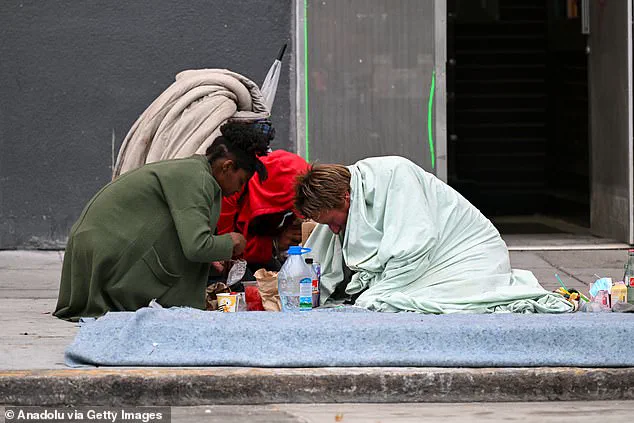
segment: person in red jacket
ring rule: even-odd
[[[301,221],[298,214],[294,209],[294,187],[296,176],[306,171],[309,167],[308,163],[299,155],[283,150],[276,150],[261,158],[267,170],[268,176],[263,183],[257,175],[251,178],[242,191],[231,196],[223,198],[220,218],[217,225],[218,234],[237,232],[245,235],[247,245],[243,256],[251,273],[263,267],[269,270],[279,270],[284,260],[285,253],[290,245],[298,245],[301,241]]]

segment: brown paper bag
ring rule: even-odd
[[[271,271],[270,272],[263,268],[257,270],[254,275],[256,279],[259,293],[262,300],[262,305],[266,311],[281,311],[281,303],[278,291],[277,280],[277,272]]]

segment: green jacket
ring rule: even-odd
[[[187,306],[204,309],[206,285],[210,261],[231,259],[233,244],[229,234],[213,236],[219,215],[222,195],[220,187],[213,177],[206,157],[196,155],[185,159],[170,160],[149,164],[123,175],[103,188],[92,198],[71,230],[64,258],[58,302],[54,315],[60,318],[74,321],[82,317],[99,316],[110,310],[114,311],[133,310],[146,306],[154,298],[163,306]]]

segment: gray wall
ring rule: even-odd
[[[171,84],[179,71],[198,68],[228,68],[261,83],[280,46],[285,42],[289,44],[273,112],[278,135],[273,147],[293,150],[293,143],[289,140],[291,36],[292,0],[191,0],[180,2],[164,0],[144,1],[4,1],[0,6],[0,202],[0,249],[27,248],[63,248],[70,228],[91,196],[110,180],[114,146],[115,158],[122,141],[133,122],[160,93]]]
[[[309,156],[311,160],[350,164],[367,157],[389,155],[405,156],[431,172],[436,172],[435,154],[439,150],[429,147],[437,140],[436,133],[429,141],[428,126],[428,108],[432,75],[436,65],[436,29],[435,0],[361,0],[333,1],[309,0],[306,14],[308,22],[308,100]],[[445,92],[441,82],[436,86],[436,97]],[[434,127],[433,113],[438,111],[432,107],[431,127]]]

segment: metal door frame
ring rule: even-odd
[[[605,162],[610,160],[610,156],[599,156],[599,138],[603,133],[597,133],[608,125],[600,116],[599,109],[605,114],[605,98],[600,95],[615,87],[604,87],[605,73],[616,67],[618,72],[623,62],[618,63],[613,57],[619,57],[619,51],[600,51],[602,45],[613,45],[610,41],[610,29],[615,28],[615,22],[602,22],[606,5],[624,5],[620,3],[601,3],[588,0],[582,0],[582,10],[583,32],[589,34],[588,44],[589,100],[591,168],[591,231],[596,235],[617,238],[630,244],[634,244],[634,172],[633,85],[632,34],[633,12],[632,1],[626,1],[626,39],[625,78],[620,74],[615,75],[616,88],[620,88],[618,82],[622,81],[625,85],[627,97],[623,103],[627,109],[617,122],[618,126],[625,124],[625,135],[615,132],[618,138],[611,145],[620,149],[625,146],[627,150],[627,169],[625,169],[627,188],[620,198],[627,194],[627,218],[623,217],[624,222],[610,214],[615,204],[603,204],[602,200],[620,199],[616,195],[608,193],[603,195],[605,189],[611,189],[614,184],[624,182],[612,180],[605,184],[596,173],[610,168]],[[598,168],[592,163],[593,159],[600,164]],[[592,70],[598,67],[598,71],[594,76]],[[626,146],[621,145],[626,142]]]
[[[629,202],[629,233],[627,241],[630,245],[634,244],[634,121],[633,82],[633,33],[632,28],[633,22],[633,4],[634,0],[627,2],[627,14],[628,18],[627,27],[627,68],[628,104],[629,116],[628,123],[628,180]],[[585,0],[586,3],[590,0]]]

